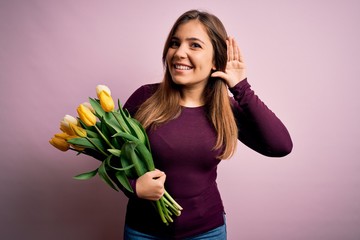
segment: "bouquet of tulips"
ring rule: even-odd
[[[62,132],[55,134],[53,138],[49,141],[51,145],[62,151],[73,150],[79,154],[83,154],[91,156],[101,161],[100,166],[92,171],[80,174],[73,178],[82,180],[89,179],[98,174],[102,180],[115,190],[118,191],[120,186],[131,192],[134,192],[128,179],[135,179],[147,172],[155,169],[148,138],[144,129],[138,121],[131,117],[127,111],[121,107],[120,101],[118,101],[118,109],[115,109],[115,105],[109,88],[104,85],[97,85],[96,90],[98,99],[93,98],[89,98],[89,102],[81,104],[77,107],[78,118],[66,114],[60,125],[60,129]],[[157,210],[162,221],[167,225],[173,221],[172,216],[180,216],[182,208],[165,190],[164,194],[158,201],[152,201]]]

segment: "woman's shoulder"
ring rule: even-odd
[[[125,108],[129,111],[131,115],[135,114],[138,109],[142,103],[146,101],[149,97],[153,95],[158,88],[160,84],[161,83],[149,83],[151,84],[146,84],[139,87],[133,92],[124,105],[124,109]]]
[[[143,94],[148,94],[152,95],[158,88],[160,84],[161,83],[148,83],[150,84],[146,84],[139,87],[134,93],[139,92]]]
[[[152,95],[153,95],[158,88],[160,84],[158,83],[149,83],[151,84],[146,84],[141,86],[134,91],[129,98],[128,101],[130,100],[134,100],[139,101],[137,100],[144,101]]]

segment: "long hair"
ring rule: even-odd
[[[170,31],[164,46],[162,60],[165,71],[163,80],[160,84],[156,92],[147,100],[141,105],[135,116],[146,128],[152,128],[164,123],[179,116],[181,111],[181,107],[179,103],[180,99],[180,92],[181,88],[173,82],[166,61],[166,57],[170,44],[172,38],[180,25],[188,22],[192,20],[197,20],[201,22],[205,28],[210,39],[214,50],[214,60],[215,66],[218,71],[225,71],[227,60],[227,47],[226,43],[227,33],[221,21],[215,16],[209,13],[196,10],[190,10],[181,15],[176,21]],[[209,119],[212,123],[217,133],[217,140],[213,150],[222,149],[222,154],[217,158],[222,159],[226,159],[232,156],[236,148],[237,140],[237,127],[232,110],[229,98],[227,86],[223,80],[219,78],[214,78],[210,77],[203,93],[207,115]]]

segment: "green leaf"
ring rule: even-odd
[[[107,163],[107,166],[113,169],[118,171],[122,171],[125,172],[125,171],[130,169],[134,167],[134,164],[132,164],[126,167],[122,167],[120,168],[112,166],[111,163]]]
[[[122,115],[118,112],[112,112],[112,114],[115,120],[116,120],[116,124],[120,126],[121,130],[121,131],[125,132],[130,133],[130,129],[131,130],[125,121],[125,120]]]
[[[87,148],[93,148],[93,149],[95,148],[87,138],[82,138],[78,137],[80,138],[74,138],[67,140],[68,143]]]
[[[134,192],[126,175],[124,171],[119,171],[115,173],[115,175],[118,180],[125,189],[132,193]]]
[[[118,168],[111,165],[111,158],[107,158],[106,161],[105,160],[107,166],[115,170],[115,176],[116,178],[122,186],[131,192],[133,192],[127,177],[125,171],[130,169],[134,167],[134,165],[131,165],[127,167],[123,168]]]
[[[111,142],[113,146],[117,149],[121,149],[122,146],[124,142],[125,141],[121,138],[111,137]]]
[[[121,166],[124,168],[126,168],[125,173],[127,177],[132,178],[134,179],[138,177],[135,170],[134,165],[131,160],[130,156],[126,156],[129,154],[125,153],[125,149],[129,147],[128,144],[129,143],[124,143],[122,149],[121,148],[122,153],[120,157]],[[127,168],[130,166],[132,166],[132,168]]]
[[[141,124],[141,123],[136,120],[134,122],[138,125],[143,134],[145,138],[145,139],[144,143],[150,152],[151,152],[150,144],[146,131]]]
[[[74,179],[81,180],[86,180],[91,178],[95,176],[98,172],[98,168],[92,171],[80,174],[73,177]]]
[[[141,123],[134,118],[133,119],[127,109],[123,109],[121,105],[120,101],[118,98],[118,103],[119,109],[118,111],[129,127],[133,135],[138,136],[136,137],[140,140],[150,149],[150,145],[147,134]]]
[[[121,153],[121,150],[117,149],[107,149],[109,152],[117,157],[120,157]]]
[[[119,132],[115,134],[111,137],[121,137],[125,140],[132,141],[137,142],[135,141],[139,141],[136,137],[130,134],[123,132]]]
[[[122,108],[121,101],[120,103],[120,99],[118,99],[118,112],[120,112]]]
[[[132,163],[134,164],[135,170],[138,177],[142,176],[142,175],[148,171],[149,171],[146,166],[145,162],[140,159],[135,149],[139,142],[127,142],[127,143],[123,145],[127,145],[126,146],[124,150],[126,157],[130,158]]]
[[[137,136],[137,137],[142,143],[146,144],[146,136],[142,130],[142,126],[138,124],[137,125],[137,120],[136,120],[132,118],[128,118],[127,121],[128,125],[129,124],[132,131],[133,135]]]
[[[112,112],[111,113],[107,113],[104,115],[103,122],[114,131],[111,132],[115,133],[119,132],[124,131],[121,124],[119,124],[117,120],[115,118]]]
[[[100,138],[100,135],[97,133],[88,129],[85,129],[88,137],[93,138]]]
[[[152,156],[151,152],[148,149],[144,144],[140,143],[136,145],[136,149],[138,152],[140,156],[142,161],[145,162],[148,171],[151,171],[155,169],[155,167]]]
[[[131,116],[128,110],[123,108],[122,109],[125,114],[127,118],[128,116],[128,118],[131,117]]]
[[[99,119],[102,118],[105,113],[105,112],[102,108],[100,104],[96,99],[90,98],[89,97],[89,101],[95,112],[95,114]]]
[[[112,155],[108,155],[110,156],[105,160],[103,161],[98,170],[99,175],[104,182],[106,183],[112,188],[116,191],[118,191],[118,189],[108,175],[106,171],[106,162],[110,160],[107,159],[112,157]]]
[[[78,137],[80,138],[74,138],[67,140],[68,143],[83,147],[88,148],[95,149],[99,148],[103,150],[105,150],[105,149],[101,140],[97,138],[82,138]]]

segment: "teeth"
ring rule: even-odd
[[[189,70],[192,68],[187,66],[181,65],[175,65],[175,68],[181,70]]]

